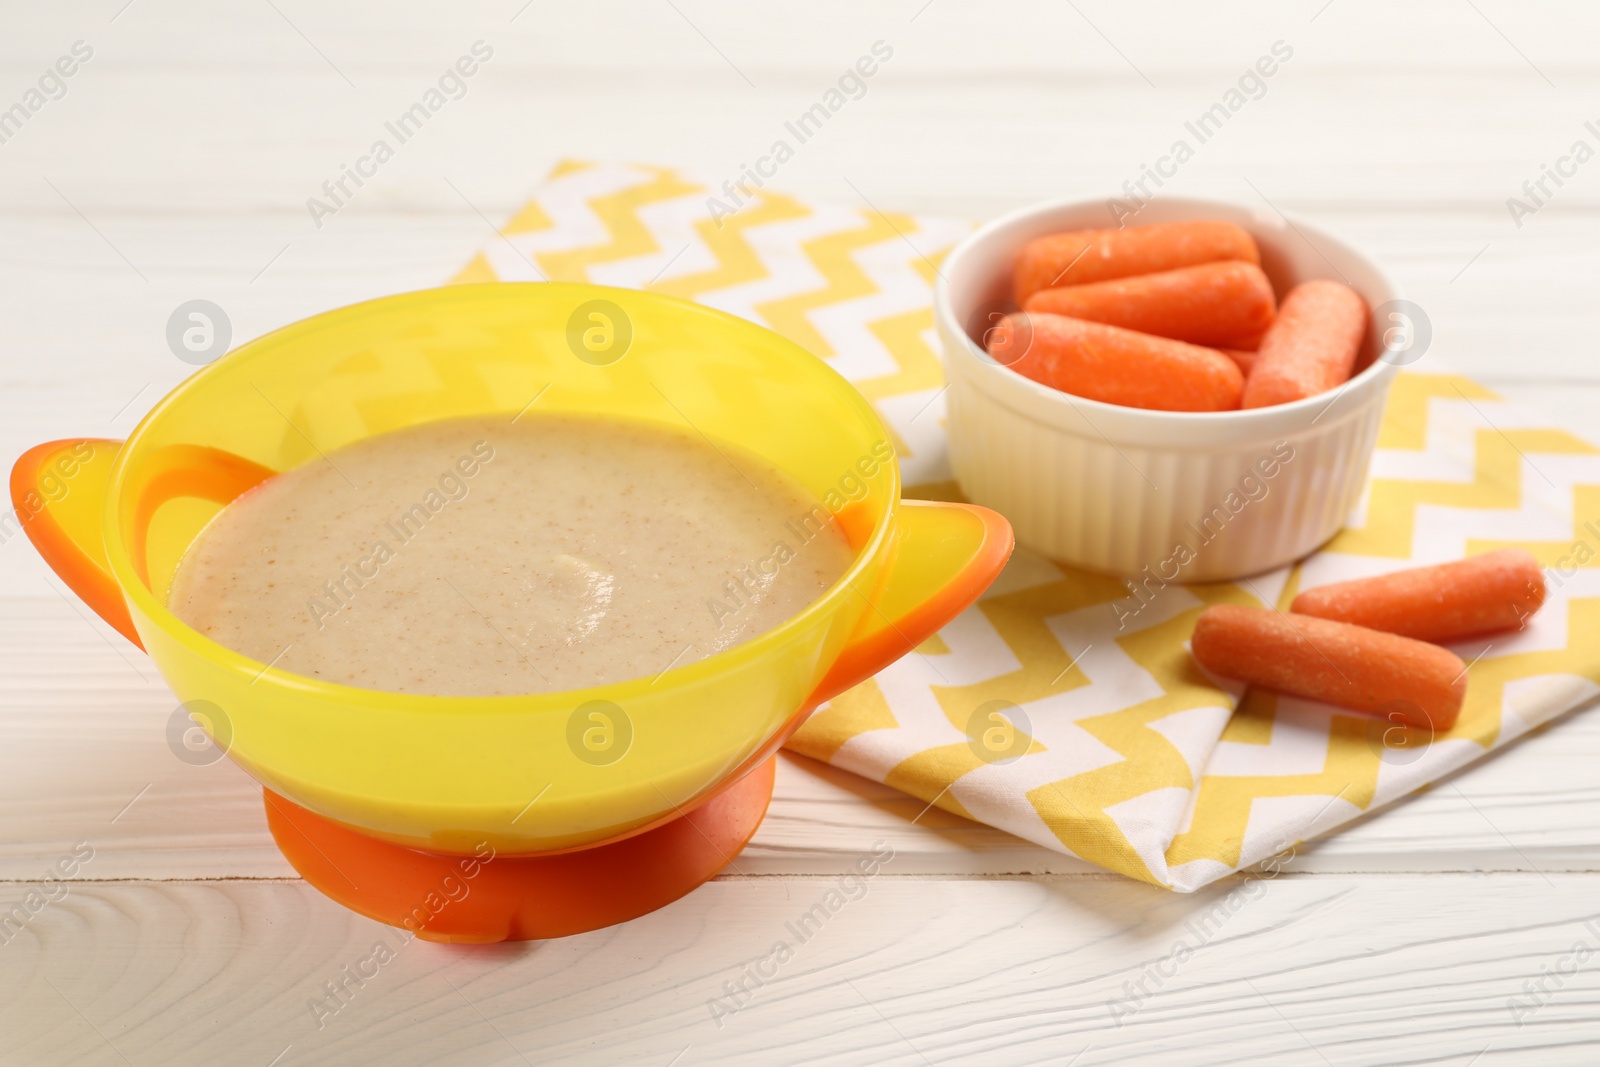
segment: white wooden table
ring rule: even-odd
[[[189,370],[165,346],[166,318],[181,301],[205,297],[225,307],[238,340],[348,301],[438,283],[486,240],[558,157],[651,161],[731,177],[878,39],[895,50],[866,92],[784,166],[779,186],[849,201],[853,183],[878,206],[979,217],[1050,195],[1109,192],[1134,178],[1279,39],[1294,55],[1167,186],[1171,191],[1261,199],[1313,217],[1382,257],[1433,319],[1435,357],[1588,430],[1600,389],[1592,341],[1600,327],[1600,161],[1585,163],[1518,226],[1505,203],[1582,138],[1600,148],[1600,8],[1571,2],[1310,0],[1223,4],[813,0],[784,10],[703,0],[561,5],[552,0],[317,4],[304,0],[103,0],[47,5],[5,0],[0,19],[0,109],[12,104],[81,39],[94,53],[0,148],[0,456],[54,436],[121,434]],[[410,943],[327,1016],[307,1006],[390,935],[301,884],[269,842],[258,789],[227,761],[198,768],[175,759],[164,736],[174,701],[147,662],[67,597],[21,536],[0,544],[0,902],[10,904],[78,841],[93,849],[61,897],[0,946],[0,1064],[657,1063],[1498,1064],[1600,1063],[1600,913],[1600,712],[1585,708],[1491,760],[1313,846],[1244,898],[1237,881],[1185,898],[1102,873],[828,768],[785,757],[771,814],[735,871],[649,918],[565,941],[469,949]],[[495,52],[455,101],[319,229],[304,203],[480,38]],[[720,1021],[710,1007],[861,852],[880,840],[897,850],[881,877]],[[1228,903],[1227,922],[1181,966],[1164,962],[1191,920]]]

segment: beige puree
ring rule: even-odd
[[[387,691],[459,696],[547,692],[655,675],[753,638],[800,612],[843,575],[853,557],[836,524],[792,479],[748,454],[667,428],[584,416],[443,420],[371,438],[269,479],[225,508],[190,547],[173,580],[169,605],[184,622],[224,645],[277,668],[328,681]]]

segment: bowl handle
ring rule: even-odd
[[[14,463],[9,484],[19,524],[49,566],[102,619],[142,649],[123,594],[107,558],[103,527],[110,471],[123,442],[115,439],[60,439],[31,448]],[[156,509],[168,500],[191,495],[225,504],[275,472],[227,452],[205,446],[173,445],[156,452],[148,465],[135,519],[133,553],[135,565],[143,577],[145,532]]]
[[[868,599],[869,609],[848,644],[806,704],[809,709],[862,682],[917,647],[973,603],[996,578],[1014,550],[1014,536],[1007,520],[990,509],[968,504],[905,500],[898,506],[890,554],[880,586]]]
[[[117,631],[142,648],[120,588],[112,574],[104,547],[103,526],[104,502],[111,467],[122,442],[108,439],[66,439],[43,443],[28,450],[14,463],[10,480],[11,499],[20,525],[47,564],[81,600]]]

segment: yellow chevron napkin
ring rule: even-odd
[[[885,783],[944,808],[1136,878],[1188,892],[1387,803],[1508,743],[1600,691],[1600,449],[1509,406],[1467,378],[1411,370],[1396,381],[1374,457],[1369,488],[1344,532],[1299,565],[1236,584],[1172,587],[1142,604],[1126,584],[1020,552],[982,600],[912,655],[820,709],[790,743],[792,750]],[[685,297],[759,322],[808,348],[857,385],[892,429],[910,497],[956,498],[945,454],[943,376],[930,306],[936,262],[971,227],[967,222],[881,213],[846,186],[841,202],[813,203],[747,184],[732,201],[720,181],[696,181],[657,167],[567,163],[556,168],[530,201],[454,280],[567,280],[640,288]],[[1471,665],[1467,705],[1455,729],[1430,739],[1306,701],[1241,691],[1203,676],[1192,664],[1185,645],[1199,609],[1216,602],[1285,604],[1303,588],[1508,546],[1527,547],[1546,565],[1551,596],[1528,630],[1454,646]],[[997,760],[984,731],[1008,733]]]

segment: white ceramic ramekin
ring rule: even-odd
[[[1034,382],[991,359],[976,340],[1006,305],[1013,262],[1024,242],[1049,233],[1114,226],[1106,200],[1073,199],[1031,207],[994,220],[968,237],[945,259],[936,291],[936,315],[949,377],[948,428],[952,466],[965,496],[1008,517],[1020,543],[1061,562],[1138,580],[1218,581],[1266,571],[1304,556],[1339,531],[1361,493],[1389,387],[1405,354],[1381,349],[1382,329],[1371,327],[1357,373],[1338,390],[1291,404],[1244,411],[1205,413],[1169,412],[1124,407],[1072,396]],[[1375,310],[1401,295],[1373,261],[1310,224],[1232,203],[1173,197],[1151,201],[1123,225],[1140,225],[1190,219],[1223,219],[1242,225],[1261,245],[1262,265],[1280,298],[1296,283],[1317,277],[1341,280],[1359,292]]]

